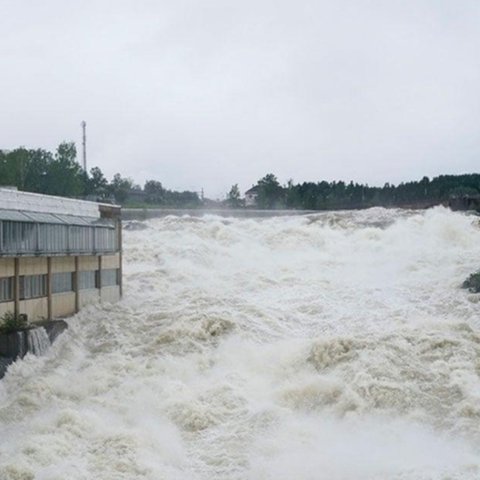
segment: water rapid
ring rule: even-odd
[[[240,479],[253,480],[467,480],[480,479],[480,297],[459,288],[463,280],[480,266],[480,231],[478,218],[437,208],[421,212],[377,209],[355,212],[333,212],[259,219],[177,216],[148,220],[146,230],[124,232],[124,300],[114,305],[90,306],[68,321],[70,327],[43,356],[30,355],[12,365],[0,385],[0,480]]]
[[[27,341],[28,351],[35,355],[44,355],[47,351],[51,343],[47,333],[44,327],[40,327],[27,331]]]

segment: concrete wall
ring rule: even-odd
[[[119,268],[120,266],[120,258],[119,254],[115,254],[113,255],[106,255],[102,256],[102,269],[112,269]]]
[[[94,271],[99,269],[99,257],[97,256],[80,256],[79,259],[79,271]]]
[[[75,313],[75,292],[68,292],[66,293],[61,293],[52,295],[52,317],[55,318],[63,317],[71,315]]]
[[[9,277],[14,276],[14,259],[12,258],[0,258],[0,277]]]
[[[47,274],[48,269],[47,264],[47,258],[41,257],[21,257],[19,261],[19,275],[32,275]]]
[[[71,272],[75,271],[75,257],[52,257],[52,273]]]
[[[14,303],[13,301],[11,302],[1,302],[0,305],[0,317],[4,315],[5,313],[10,312],[14,313]]]
[[[35,320],[43,318],[48,318],[48,302],[46,297],[24,300],[19,301],[20,313],[23,313],[27,314],[29,320]]]

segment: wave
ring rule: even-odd
[[[458,288],[464,279],[480,265],[480,231],[477,217],[437,208],[421,212],[377,209],[354,212],[329,212],[256,219],[238,218],[172,216],[144,221],[144,228],[124,231],[124,299],[115,305],[90,306],[69,320],[69,329],[42,358],[29,355],[12,366],[0,384],[0,479],[180,479],[411,479],[477,479],[480,472],[480,438],[478,433],[480,382],[479,296]]]

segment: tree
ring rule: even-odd
[[[228,205],[232,208],[236,208],[240,207],[242,203],[241,199],[241,195],[238,186],[238,184],[233,184],[227,196],[227,201]]]
[[[38,149],[34,150],[29,150],[28,155],[28,159],[26,167],[26,175],[24,181],[23,190],[41,193],[46,191],[48,183],[48,177],[50,164],[52,163],[53,159],[52,153],[42,149]]]
[[[183,208],[193,208],[197,207],[201,205],[201,200],[196,192],[186,191],[180,192],[176,191],[172,191],[166,190],[165,195],[165,203],[171,206]]]
[[[87,194],[91,195],[95,195],[100,198],[104,198],[107,194],[108,190],[108,182],[103,173],[99,167],[93,167],[90,171],[90,175],[87,180]]]
[[[285,206],[284,197],[284,190],[279,183],[274,174],[268,174],[258,181],[258,192],[257,203],[260,208],[277,208]]]
[[[428,192],[428,188],[430,181],[428,177],[426,176],[424,176],[420,182],[421,186],[422,186],[423,192],[424,197],[427,197]]]
[[[164,202],[165,198],[165,191],[163,187],[161,182],[153,180],[147,180],[144,186],[144,191],[146,195],[146,203],[160,204]]]
[[[110,184],[110,191],[115,198],[116,202],[120,203],[120,204],[124,203],[128,195],[133,186],[133,181],[129,178],[122,178],[120,173],[116,173],[113,178]]]
[[[75,197],[82,196],[85,192],[85,173],[76,161],[76,148],[74,142],[62,142],[57,148],[54,158],[48,165],[46,173],[46,178],[45,193],[55,195],[71,197]]]

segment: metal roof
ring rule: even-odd
[[[56,217],[63,223],[74,225],[87,226],[91,225],[94,221],[99,219],[92,217],[84,217],[71,215],[55,214],[55,218]]]
[[[100,217],[100,208],[108,208],[121,209],[116,205],[103,204],[95,202],[55,196],[15,190],[10,188],[0,187],[0,208],[8,210],[20,210],[24,212],[40,212],[52,214],[77,215],[84,217]]]
[[[17,210],[10,210],[0,209],[0,220],[17,221],[21,221],[25,222],[32,221],[25,214]]]
[[[63,224],[64,222],[55,215],[46,213],[32,212],[28,212],[22,211],[20,212],[30,219],[26,221],[29,221],[37,223]]]
[[[88,217],[72,215],[56,214],[18,210],[2,209],[0,207],[0,220],[19,222],[24,222],[48,224],[75,225],[78,226],[93,226],[113,228],[115,227],[114,221],[109,219],[94,217]]]

